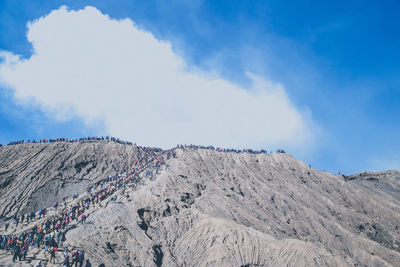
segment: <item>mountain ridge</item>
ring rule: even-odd
[[[95,263],[103,263],[107,266],[139,266],[172,266],[256,266],[269,265],[334,266],[374,265],[395,266],[400,260],[400,207],[396,195],[400,175],[398,171],[355,174],[351,176],[334,175],[313,169],[286,153],[265,154],[233,153],[202,149],[177,148],[176,156],[166,161],[159,174],[133,191],[127,191],[129,197],[119,193],[117,203],[108,201],[106,207],[94,209],[87,218],[88,222],[68,231],[66,246],[83,248]],[[72,151],[78,152],[79,162],[71,161],[69,170],[72,174],[64,179],[75,179],[77,172],[76,163],[91,159],[97,162],[95,167],[89,171],[92,175],[89,183],[97,181],[109,172],[123,170],[127,166],[148,153],[135,146],[128,148],[121,144],[97,142],[72,146]],[[0,150],[0,181],[7,181],[12,168],[21,169],[12,159],[3,166],[3,155],[11,155]],[[50,150],[58,150],[59,155],[73,155],[55,144]],[[0,190],[11,188],[16,184],[11,182]],[[4,210],[6,201],[1,198],[0,209]],[[25,200],[26,207],[36,207]],[[35,158],[43,159],[32,150]],[[34,192],[39,188],[31,188],[29,192]],[[70,193],[75,191],[67,184]],[[374,186],[370,183],[378,183],[381,187]],[[36,153],[51,153],[45,150]],[[109,167],[100,172],[105,165]],[[21,164],[28,161],[23,158]]]

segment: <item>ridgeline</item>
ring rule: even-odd
[[[334,175],[314,169],[285,153],[263,153],[227,151],[195,147],[181,147],[166,151],[141,147],[132,144],[102,140],[86,140],[74,142],[24,143],[0,147],[0,235],[26,242],[33,231],[40,232],[44,240],[28,248],[25,260],[17,261],[22,266],[33,266],[40,260],[48,266],[59,266],[64,260],[65,248],[71,261],[73,251],[84,251],[84,255],[95,267],[102,263],[106,266],[353,266],[397,266],[400,261],[400,171],[390,171],[375,173],[366,172],[349,176]],[[13,266],[13,252],[0,247],[0,266]],[[51,254],[57,246],[54,263],[50,263]],[[46,242],[46,236],[55,242]]]

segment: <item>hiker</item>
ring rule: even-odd
[[[27,241],[24,246],[23,249],[23,259],[26,260],[26,257],[29,249],[29,245],[28,241]]]
[[[54,236],[51,236],[50,243],[50,247],[53,248],[58,248],[58,245],[54,238]]]
[[[78,251],[76,250],[74,250],[72,254],[72,258],[71,265],[72,267],[75,263],[75,267],[77,267],[78,261]]]
[[[86,259],[85,267],[91,267],[92,266],[89,260],[90,259]]]
[[[4,249],[5,245],[5,239],[6,239],[4,235],[4,238],[1,234],[0,237],[0,249]]]
[[[50,235],[46,235],[45,240],[45,251],[47,252],[49,248],[50,244],[50,237],[51,239]]]
[[[13,253],[13,261],[14,263],[18,256],[20,262],[21,260],[21,252],[20,247],[18,243],[17,242],[14,246]]]
[[[50,263],[53,263],[51,262],[55,263],[55,254],[57,250],[56,246],[55,248],[53,248],[50,252]]]
[[[81,222],[84,223],[86,222],[86,217],[83,213],[81,216]]]
[[[67,256],[64,260],[63,265],[63,267],[70,267],[70,264],[69,259]]]
[[[81,250],[78,256],[79,267],[82,267],[84,260],[85,256],[84,255],[84,250]]]
[[[66,241],[65,233],[63,230],[61,233],[61,244]]]
[[[55,234],[55,238],[57,246],[57,247],[60,246],[61,242],[61,234],[59,229],[57,228],[59,227],[54,227],[58,229],[56,230]]]

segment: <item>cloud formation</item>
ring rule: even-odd
[[[179,143],[211,144],[229,147],[267,147],[288,146],[301,147],[309,144],[313,134],[313,123],[307,114],[297,109],[291,102],[282,86],[250,73],[246,74],[253,82],[252,88],[243,88],[212,73],[207,73],[185,63],[184,59],[173,50],[170,43],[158,40],[150,33],[140,28],[129,19],[118,20],[112,19],[92,6],[76,11],[61,7],[48,15],[28,24],[27,38],[33,47],[33,55],[26,59],[8,52],[0,52],[0,82],[14,90],[16,99],[24,103],[35,102],[57,119],[69,118],[73,114],[82,117],[88,125],[97,120],[103,121],[108,133],[140,144],[171,147]]]

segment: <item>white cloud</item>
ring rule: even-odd
[[[15,90],[15,97],[20,101],[34,101],[40,103],[43,109],[60,120],[72,113],[79,114],[89,125],[95,120],[103,120],[109,134],[131,140],[140,144],[169,147],[179,143],[212,144],[233,147],[309,146],[313,128],[311,119],[292,104],[282,86],[248,73],[253,82],[253,87],[249,89],[243,88],[212,73],[207,73],[187,65],[183,59],[172,50],[170,43],[157,40],[152,34],[137,27],[130,19],[114,20],[93,7],[87,7],[83,10],[71,11],[64,6],[29,24],[27,36],[34,48],[33,55],[27,60],[7,52],[2,52],[3,61],[0,65],[0,81]]]

